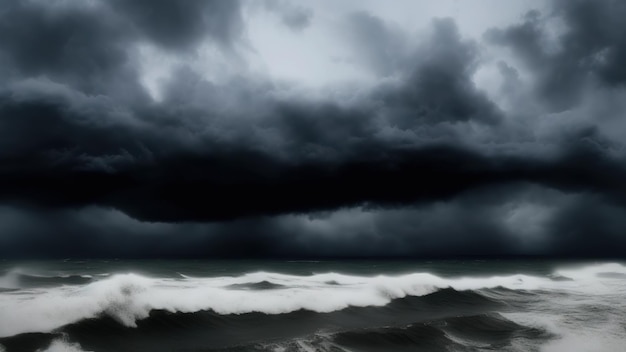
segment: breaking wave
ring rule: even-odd
[[[44,350],[41,352],[85,352],[78,343],[73,343],[69,342],[64,338],[53,340],[51,344]]]
[[[62,285],[83,285],[93,281],[92,275],[47,275],[17,268],[8,271],[2,275],[0,275],[0,292],[5,291],[9,291],[19,289],[41,287],[52,287]]]
[[[597,314],[600,320],[609,317],[615,321],[603,327],[603,339],[612,338],[616,345],[625,341],[619,323],[622,298],[626,293],[626,267],[619,264],[604,264],[558,270],[547,275],[525,275],[446,277],[424,272],[400,275],[357,276],[331,272],[304,276],[267,272],[255,272],[237,276],[193,277],[180,274],[169,278],[147,276],[131,273],[106,275],[48,275],[16,269],[7,271],[0,277],[0,285],[5,288],[0,294],[0,351],[68,351],[101,350],[130,351],[133,346],[143,346],[145,351],[204,347],[208,351],[396,351],[420,349],[433,351],[493,349],[507,351],[524,351],[538,348],[523,345],[524,341],[558,341],[545,345],[557,351],[577,337],[576,328],[568,325],[582,314],[588,320]],[[553,317],[571,315],[567,324]],[[553,312],[548,320],[538,312]]]
[[[0,317],[17,317],[10,322],[0,323],[0,338],[28,332],[49,332],[60,327],[83,320],[106,316],[127,327],[136,327],[139,320],[147,318],[153,310],[186,313],[210,311],[220,315],[252,313],[283,314],[302,310],[320,313],[327,313],[353,307],[385,306],[394,300],[409,296],[424,296],[448,288],[458,291],[467,291],[500,288],[517,291],[550,290],[585,290],[592,292],[604,289],[588,279],[604,273],[626,273],[626,268],[617,263],[574,270],[561,270],[557,274],[574,280],[568,281],[520,274],[507,276],[446,278],[427,273],[418,273],[396,276],[382,276],[368,277],[329,273],[306,276],[289,275],[267,272],[257,272],[234,277],[197,278],[187,277],[176,279],[152,278],[130,273],[113,275],[107,278],[81,285],[76,284],[44,289],[36,289],[18,294],[4,293],[5,297],[0,303]],[[86,277],[69,276],[61,278],[73,283],[77,280],[93,280]]]

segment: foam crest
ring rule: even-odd
[[[622,350],[626,339],[623,326],[619,324],[622,320],[620,303],[616,302],[614,312],[615,316],[603,316],[601,320],[589,325],[586,321],[590,319],[584,309],[575,309],[566,314],[551,314],[546,311],[542,313],[532,312],[524,312],[503,314],[508,318],[522,325],[541,328],[558,337],[549,341],[541,347],[541,352],[565,352],[574,351],[613,352]],[[550,302],[551,307],[568,306],[580,306],[580,299],[566,299],[561,301]],[[567,311],[559,308],[560,312]]]
[[[502,287],[512,290],[549,290],[580,289],[581,285],[576,282],[555,281],[548,278],[525,275],[482,277],[443,278],[429,273],[419,273],[397,276],[386,276],[382,275],[369,277],[330,273],[302,276],[265,272],[257,272],[238,276],[203,278],[186,277],[177,279],[151,278],[133,274],[117,274],[85,285],[65,286],[45,289],[34,289],[18,294],[0,293],[0,338],[26,332],[49,332],[59,327],[86,319],[108,315],[126,327],[136,327],[137,321],[147,318],[152,310],[189,313],[205,310],[210,310],[220,314],[239,314],[256,312],[268,314],[280,314],[303,310],[325,313],[344,309],[349,307],[383,306],[395,299],[410,296],[422,296],[447,288],[462,291]],[[276,288],[260,290],[248,289],[254,283],[272,283]],[[600,269],[582,269],[594,271],[622,269],[613,265]]]
[[[604,263],[606,264],[601,264],[582,267],[557,270],[556,274],[576,280],[586,280],[593,279],[603,274],[617,274],[626,275],[626,266],[622,265],[618,263]]]
[[[19,288],[19,284],[18,275],[19,274],[14,271],[10,271],[5,274],[1,276],[0,277],[0,289],[15,289]]]
[[[37,275],[25,269],[19,267],[15,267],[7,271],[4,275],[0,276],[0,289],[16,289],[21,288],[20,281],[20,277],[26,275],[35,276]]]
[[[0,301],[0,338],[26,332],[49,332],[59,327],[84,319],[94,318],[104,314],[108,314],[127,326],[134,326],[135,320],[147,317],[149,313],[149,308],[145,306],[141,297],[135,297],[137,292],[148,289],[152,284],[152,280],[133,274],[115,276],[109,279],[80,287],[65,286],[44,290],[33,290],[19,294],[5,294]],[[9,320],[3,317],[12,317]]]
[[[58,284],[63,284],[67,283],[72,284],[78,284],[90,281],[94,276],[86,274],[81,275],[71,274],[48,273],[44,273],[30,269],[25,269],[17,267],[9,270],[4,275],[0,275],[0,289],[11,290],[35,286],[48,286]]]
[[[54,340],[48,348],[41,352],[89,352],[83,350],[79,344],[71,343],[63,339]]]

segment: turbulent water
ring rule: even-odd
[[[16,263],[0,261],[0,351],[308,351],[546,351],[550,352],[581,351],[608,352],[623,351],[626,345],[626,265],[618,263],[572,263],[537,261],[440,261],[428,262],[368,261],[72,261]]]

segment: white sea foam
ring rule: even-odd
[[[580,352],[610,352],[623,351],[625,347],[626,339],[624,336],[618,337],[611,336],[601,332],[602,333],[590,332],[583,328],[576,331],[567,331],[566,333],[562,333],[560,338],[554,340],[546,344],[541,350],[543,352],[569,352],[573,351]]]
[[[607,263],[603,264],[600,264],[582,267],[557,270],[555,274],[562,276],[574,279],[588,279],[596,277],[602,274],[619,274],[626,275],[626,266],[616,263]]]
[[[14,289],[19,288],[18,276],[17,273],[12,270],[1,276],[0,277],[0,289]]]
[[[75,343],[71,343],[63,339],[58,339],[53,341],[47,349],[37,351],[46,352],[89,352],[83,350],[80,345]]]
[[[33,277],[40,277],[45,278],[50,277],[43,275],[21,268],[13,268],[0,277],[0,288],[5,289],[16,289],[20,288],[20,276],[25,275]]]
[[[20,276],[25,275],[34,276],[38,276],[29,270],[20,267],[16,267],[6,272],[4,275],[0,276],[0,288],[7,289],[16,289],[20,288]]]
[[[272,314],[287,313],[303,309],[318,312],[331,312],[349,307],[384,306],[393,299],[408,296],[423,296],[444,288],[452,288],[459,291],[501,287],[513,290],[570,290],[587,294],[602,294],[603,284],[599,278],[585,273],[603,273],[607,267],[583,268],[575,272],[563,272],[569,277],[574,277],[574,281],[555,281],[548,278],[525,275],[482,277],[443,278],[429,273],[418,273],[399,276],[381,276],[368,277],[329,273],[306,276],[299,276],[265,272],[251,273],[235,277],[160,279],[131,274],[117,274],[83,286],[65,286],[43,289],[33,289],[16,295],[10,292],[0,293],[0,338],[26,332],[48,332],[62,326],[85,319],[106,315],[129,327],[135,327],[138,320],[148,317],[151,310],[159,309],[174,312],[195,312],[203,310],[212,310],[219,314],[239,314],[253,312]],[[248,290],[231,286],[258,283],[263,281],[282,286],[278,289],[264,290]],[[613,271],[626,270],[623,266],[615,264],[608,267]]]
[[[614,352],[623,350],[626,343],[626,332],[623,325],[626,312],[626,275],[626,267],[619,264],[602,264],[577,268],[570,268],[556,271],[557,275],[573,279],[577,289],[564,296],[551,300],[544,300],[536,302],[532,312],[503,314],[508,318],[523,325],[540,327],[557,336],[540,348],[542,352],[564,352],[568,351],[587,352]],[[590,312],[589,307],[594,307]]]
[[[572,351],[581,352],[614,352],[623,350],[626,343],[626,334],[621,327],[618,321],[610,318],[601,324],[590,324],[586,321],[584,312],[580,312],[580,316],[568,314],[564,315],[558,314],[532,312],[530,313],[509,313],[503,314],[505,317],[522,325],[540,328],[545,330],[556,336],[541,347],[541,352],[568,352]],[[563,302],[550,302],[550,304],[555,311],[560,311],[559,306],[572,305],[576,305],[573,301],[566,300]]]
[[[283,342],[265,344],[262,348],[270,350],[273,352],[287,352],[291,351],[302,352],[350,352],[350,351],[332,342],[332,336],[322,333],[318,333],[306,338],[299,338]]]

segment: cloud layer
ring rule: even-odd
[[[519,15],[520,22],[491,28],[478,38],[463,34],[454,18],[432,18],[418,32],[357,6],[329,20],[322,8],[286,1],[268,1],[261,6],[243,1],[144,2],[136,1],[44,2],[34,1],[6,1],[0,7],[0,72],[5,78],[0,88],[0,214],[8,220],[0,235],[7,251],[28,256],[108,256],[213,256],[221,253],[227,256],[402,255],[435,256],[481,254],[618,255],[623,248],[626,164],[623,142],[626,74],[620,64],[626,50],[626,33],[620,22],[626,9],[619,1],[547,1],[544,8]],[[331,53],[337,48],[318,42],[319,55],[327,55],[340,71],[347,65],[361,76],[356,82],[336,82],[320,87],[273,77],[262,63],[249,23],[261,21],[281,35],[328,40],[333,32],[347,56],[340,60]]]

